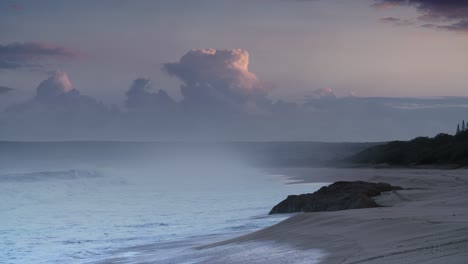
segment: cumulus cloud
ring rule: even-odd
[[[419,21],[430,22],[423,25],[424,27],[428,27],[456,31],[468,31],[468,0],[376,0],[375,8],[385,6],[389,7],[402,6],[414,6],[421,14],[418,18]]]
[[[44,139],[51,140],[76,138],[75,139],[89,138],[91,136],[96,136],[103,131],[107,123],[111,122],[116,112],[112,112],[105,105],[91,97],[85,95],[81,95],[79,91],[75,89],[68,75],[62,71],[56,71],[38,85],[35,96],[29,100],[9,106],[0,114],[0,121],[8,125],[3,128],[0,134],[9,138],[20,138],[24,140]]]
[[[61,71],[55,71],[49,78],[41,82],[37,88],[36,99],[40,101],[45,101],[52,100],[60,96],[67,94],[73,90],[73,86],[68,76],[65,72]]]
[[[367,98],[352,96],[338,97],[331,88],[313,90],[303,104],[280,101],[274,102],[266,97],[268,91],[255,74],[248,70],[248,53],[241,50],[224,51],[208,50],[196,50],[186,53],[179,62],[164,65],[164,70],[182,80],[183,99],[179,102],[174,101],[165,91],[153,89],[149,79],[140,78],[133,81],[124,97],[126,111],[108,107],[88,96],[80,94],[67,73],[60,71],[55,72],[38,84],[35,96],[28,101],[8,107],[5,111],[0,111],[0,140],[75,140],[79,139],[94,140],[258,140],[375,141],[393,139],[404,139],[420,135],[433,135],[442,131],[451,132],[453,124],[464,118],[468,104],[468,98],[421,98]],[[0,96],[7,101],[8,96]],[[229,111],[233,109],[245,111]]]
[[[232,108],[243,107],[247,105],[251,105],[253,101],[263,98],[268,92],[267,85],[259,80],[255,74],[249,71],[249,53],[241,49],[226,50],[206,49],[194,49],[185,54],[178,62],[164,64],[163,69],[170,75],[178,78],[184,83],[181,87],[181,92],[184,98],[183,102],[187,105],[191,106],[216,105]]]
[[[64,71],[56,71],[51,73],[50,77],[40,83],[37,88],[35,97],[24,103],[13,105],[6,110],[13,112],[28,112],[31,114],[40,114],[44,111],[63,112],[87,112],[100,111],[106,108],[103,104],[88,96],[82,95],[80,93],[77,89],[74,89],[69,77]]]
[[[177,103],[163,90],[158,90],[157,92],[153,92],[150,84],[150,80],[142,78],[137,78],[139,79],[134,80],[128,91],[126,93],[126,99],[125,103],[128,110],[159,110],[163,111],[172,110],[175,108]]]
[[[45,64],[53,60],[55,61],[60,60],[74,58],[78,56],[78,52],[75,50],[51,43],[33,42],[25,42],[23,43],[14,43],[3,45],[0,44],[0,69],[36,68],[40,68]]]

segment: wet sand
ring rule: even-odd
[[[387,263],[464,264],[468,263],[468,170],[374,169],[326,169],[289,168],[274,171],[308,182],[332,182],[340,180],[361,180],[373,182],[385,182],[405,188],[406,190],[385,193],[376,199],[379,204],[386,206],[381,208],[361,209],[331,212],[307,213],[298,214],[278,224],[251,234],[217,243],[199,247],[200,253],[217,248],[224,257],[233,260],[229,263],[263,263],[262,259],[270,257],[259,252],[254,259],[237,262],[235,256],[229,256],[229,251],[224,249],[235,246],[264,242],[287,245],[299,252],[316,249],[327,252],[321,263],[345,264],[358,263]],[[294,257],[295,251],[290,251],[291,261],[282,263],[296,263]]]

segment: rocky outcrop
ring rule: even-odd
[[[402,189],[401,187],[395,186],[385,183],[373,183],[361,181],[348,182],[344,181],[340,181],[324,187],[313,193],[297,195],[291,195],[274,207],[269,214],[289,213],[298,212],[310,212],[333,211],[351,209],[379,207],[379,206],[371,197],[379,195],[383,192]]]

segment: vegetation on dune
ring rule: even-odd
[[[409,141],[395,141],[380,145],[371,147],[352,156],[350,160],[355,163],[376,164],[403,165],[430,165],[455,164],[464,166],[468,165],[468,130],[459,130],[456,135],[440,134],[433,138],[423,137],[419,137]]]

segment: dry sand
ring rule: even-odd
[[[361,180],[373,182],[385,182],[407,188],[406,190],[386,193],[377,198],[377,202],[388,207],[328,212],[298,214],[276,225],[245,236],[202,247],[201,250],[220,246],[239,245],[255,242],[270,242],[285,243],[299,250],[312,249],[322,249],[329,253],[322,263],[344,264],[359,263],[387,263],[462,264],[468,264],[468,170],[428,170],[406,169],[284,169],[276,172],[309,182],[333,182],[339,180]],[[290,259],[294,259],[292,251]],[[257,261],[245,262],[256,263]]]

